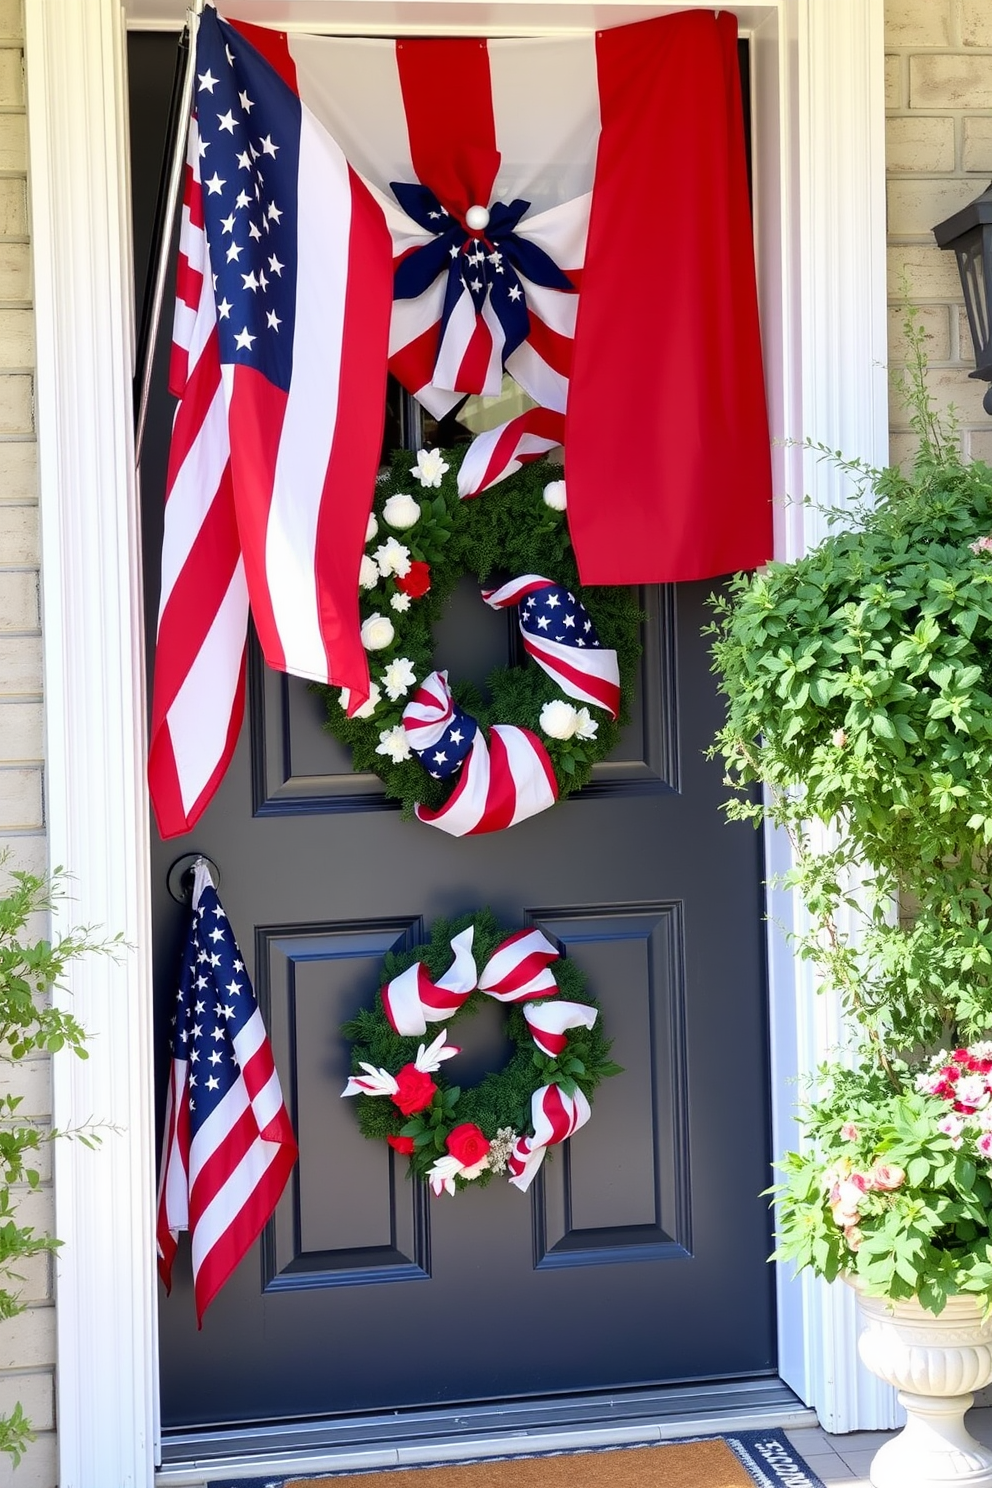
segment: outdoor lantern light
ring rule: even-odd
[[[969,376],[992,383],[992,183],[984,193],[969,205],[933,228],[934,235],[941,249],[953,249],[956,255],[975,354],[976,368]],[[983,399],[984,410],[992,416],[992,385]]]

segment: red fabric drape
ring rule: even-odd
[[[772,554],[770,451],[763,383],[734,17],[687,12],[598,33],[597,56],[602,124],[567,412],[566,475],[570,528],[583,583],[622,584],[703,578],[762,563]]]

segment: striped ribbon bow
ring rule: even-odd
[[[435,763],[432,758],[439,753],[451,754],[447,740],[471,726],[471,744],[453,792],[444,805],[434,810],[418,804],[415,809],[417,819],[455,836],[479,834],[505,829],[548,808],[557,800],[558,790],[551,759],[540,740],[529,730],[513,725],[493,725],[488,740],[474,721],[454,704],[445,672],[434,672],[421,684],[403,712],[403,725],[412,748],[419,754],[430,771],[439,771],[444,763]],[[462,748],[464,738],[454,748]]]
[[[584,605],[567,589],[544,577],[528,573],[496,589],[482,591],[485,603],[496,610],[518,604],[519,626],[526,651],[570,697],[603,708],[614,718],[618,717],[620,704],[620,678],[616,652],[602,647],[594,625]]]
[[[591,1113],[589,1102],[580,1089],[576,1088],[573,1095],[567,1095],[558,1085],[546,1085],[534,1092],[531,1105],[533,1137],[523,1136],[518,1138],[507,1161],[507,1165],[511,1175],[509,1182],[521,1191],[526,1192],[542,1164],[547,1148],[565,1141],[589,1120]]]
[[[387,1019],[395,1031],[402,1036],[419,1036],[426,1032],[428,1022],[443,1021],[453,1016],[477,987],[500,1002],[513,1003],[551,996],[556,992],[556,982],[549,966],[560,954],[538,929],[522,930],[509,937],[496,948],[480,974],[473,953],[474,926],[470,926],[451,939],[452,965],[436,984],[431,981],[422,962],[418,961],[383,987],[381,994]]]

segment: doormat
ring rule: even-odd
[[[216,1488],[387,1488],[382,1479],[391,1478],[388,1488],[756,1488],[825,1488],[820,1478],[812,1471],[780,1430],[738,1432],[719,1437],[681,1439],[648,1446],[628,1446],[475,1460],[461,1464],[382,1468],[370,1473],[333,1473],[309,1478],[239,1479]]]

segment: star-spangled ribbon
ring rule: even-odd
[[[526,651],[571,698],[603,708],[615,719],[620,710],[620,678],[616,652],[602,647],[593,622],[584,605],[567,589],[542,576],[527,573],[496,589],[482,591],[485,603],[495,609],[504,609],[514,604],[518,606],[519,627]]]
[[[403,725],[409,744],[434,779],[448,779],[458,771],[471,749],[478,727],[478,722],[454,702],[448,683],[448,671],[435,671],[421,684],[403,711]]]
[[[416,224],[433,235],[432,240],[407,254],[397,265],[394,274],[394,298],[414,299],[425,293],[442,273],[447,275],[438,343],[440,353],[454,309],[466,293],[470,295],[477,319],[484,316],[487,302],[498,322],[503,339],[501,364],[527,339],[531,328],[523,279],[546,288],[570,292],[576,287],[546,251],[515,230],[531,204],[519,198],[510,203],[496,202],[489,207],[489,221],[486,230],[475,233],[450,214],[428,187],[416,183],[390,182],[390,186],[401,207]],[[482,386],[458,390],[482,393]],[[435,385],[446,386],[444,378]]]

